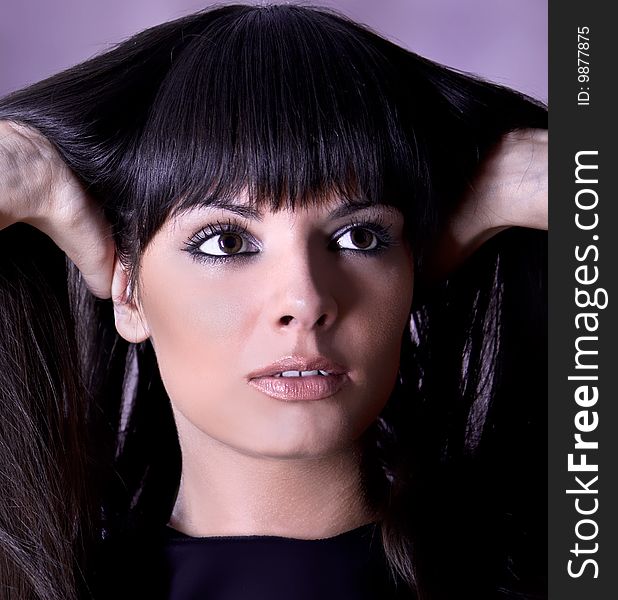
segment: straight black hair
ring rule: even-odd
[[[427,252],[452,208],[469,187],[477,167],[500,136],[521,127],[546,127],[546,110],[540,103],[513,91],[433,63],[390,42],[331,9],[288,4],[219,6],[146,30],[105,53],[0,100],[0,117],[33,126],[49,139],[103,209],[112,226],[118,254],[131,273],[131,287],[137,294],[140,257],[166,218],[196,204],[211,204],[247,192],[251,203],[277,210],[321,202],[334,193],[349,202],[387,203],[402,211],[415,258],[416,280],[410,334],[402,342],[400,378],[383,413],[363,436],[363,478],[367,499],[380,511],[383,546],[395,581],[414,598],[543,598],[545,585],[544,454],[546,234],[514,228],[496,236],[449,279],[429,289],[423,285]],[[8,598],[73,599],[107,597],[106,580],[136,570],[134,546],[167,523],[178,490],[181,456],[173,417],[150,341],[129,345],[115,330],[111,301],[96,300],[86,289],[77,270],[43,234],[20,223],[0,234],[0,309],[4,326],[0,341],[2,400],[0,407],[0,578]],[[147,566],[147,543],[139,546]]]

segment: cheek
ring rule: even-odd
[[[172,401],[202,395],[206,389],[213,389],[222,378],[216,376],[226,371],[243,345],[245,336],[243,323],[247,322],[250,311],[247,300],[247,282],[224,275],[224,268],[218,273],[197,269],[192,265],[187,266],[175,264],[167,266],[164,261],[157,261],[157,269],[143,268],[143,288],[148,291],[143,298],[142,304],[148,323],[162,378]]]
[[[375,269],[364,278],[364,287],[357,297],[359,319],[362,324],[359,328],[371,346],[378,347],[383,351],[399,350],[401,336],[408,321],[411,307],[413,281],[412,268],[408,264],[404,256],[396,256],[393,260]]]
[[[413,283],[413,271],[411,262],[402,254],[387,263],[381,263],[378,268],[369,267],[364,270],[363,275],[356,274],[357,281],[362,282],[364,287],[355,289],[355,298],[349,298],[351,308],[346,334],[346,347],[354,350],[357,368],[355,375],[357,387],[361,395],[358,407],[363,414],[362,419],[366,426],[382,410],[394,388],[398,371],[402,336],[409,325]]]

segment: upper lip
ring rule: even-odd
[[[306,357],[298,355],[293,355],[277,360],[269,365],[256,370],[252,372],[248,375],[248,379],[272,376],[285,371],[304,371],[321,370],[336,374],[346,373],[347,369],[338,363],[327,358],[320,356]]]

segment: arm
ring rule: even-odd
[[[0,230],[17,222],[25,222],[44,232],[61,248],[80,270],[88,286],[94,294],[102,298],[110,297],[112,270],[115,249],[110,228],[101,210],[97,207],[55,149],[44,137],[31,128],[8,121],[0,121]]]
[[[506,134],[483,161],[469,190],[448,220],[429,260],[431,279],[436,280],[441,279],[463,262],[486,241],[502,230],[512,226],[548,229],[548,197],[547,178],[548,136],[546,129],[524,129]]]

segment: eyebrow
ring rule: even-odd
[[[259,221],[263,221],[263,215],[256,209],[250,206],[237,204],[221,199],[215,199],[207,204],[201,205],[205,208],[218,208],[232,212],[242,217]]]
[[[250,206],[237,204],[223,199],[210,201],[207,205],[201,205],[205,208],[214,208],[226,210],[245,218],[255,220],[259,222],[263,222],[263,214],[255,208]],[[331,211],[328,216],[332,219],[338,219],[358,211],[370,208],[385,208],[391,210],[396,210],[393,206],[382,203],[378,203],[367,200],[355,200],[351,202],[347,202]]]
[[[329,213],[329,217],[332,219],[336,219],[341,218],[358,211],[365,209],[382,209],[395,210],[395,208],[386,204],[373,202],[366,200],[356,200],[356,201],[344,204],[338,207]]]

